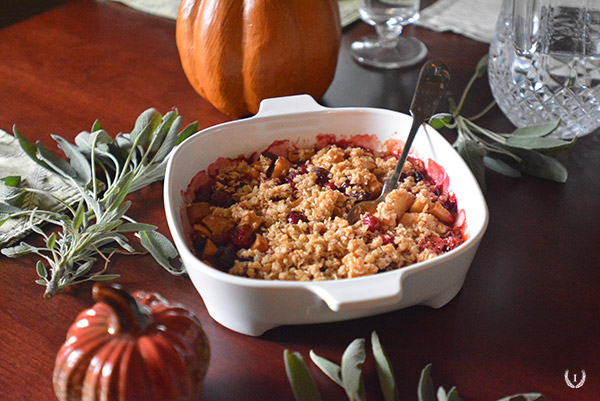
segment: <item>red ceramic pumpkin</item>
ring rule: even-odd
[[[132,295],[116,287],[95,284],[92,295],[97,303],[91,308],[80,313],[70,328],[65,342],[60,349],[56,358],[53,380],[55,392],[60,401],[79,401],[83,400],[124,401],[140,400],[147,401],[197,401],[200,395],[209,360],[209,344],[197,318],[182,306],[170,304],[156,293],[137,292]]]
[[[176,38],[181,62],[186,75],[195,90],[218,109],[235,118],[257,113],[260,101],[266,98],[298,94],[309,94],[318,99],[324,94],[334,77],[341,37],[341,30],[337,0],[182,0],[177,17]]]

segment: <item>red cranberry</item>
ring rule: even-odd
[[[381,222],[375,216],[369,215],[365,215],[365,216],[362,221],[362,224],[368,226],[368,230],[372,232],[378,231],[381,227]]]
[[[193,238],[193,247],[196,254],[196,255],[201,256],[204,251],[207,241],[205,237],[198,235],[194,235]]]
[[[237,258],[237,252],[234,246],[230,244],[224,247],[218,248],[217,252],[213,260],[214,265],[219,269],[226,272],[233,267],[234,263]]]
[[[295,211],[291,211],[287,216],[287,219],[288,223],[292,224],[296,224],[301,221],[305,220],[305,217],[300,213]]]
[[[284,181],[293,186],[294,184],[294,179],[298,174],[298,172],[293,170],[290,170],[286,176],[285,175]]]
[[[425,178],[425,177],[422,172],[421,172],[417,170],[417,171],[414,172],[413,175],[415,183],[417,183],[424,180]]]
[[[234,203],[232,198],[230,194],[226,192],[221,190],[216,190],[218,191],[213,192],[210,199],[210,203],[212,206],[223,207],[221,208],[226,208],[230,206]]]
[[[336,185],[331,182],[327,182],[324,186],[325,187],[333,190],[337,190],[338,189]]]
[[[253,233],[251,227],[248,225],[242,225],[232,229],[231,234],[231,241],[236,247],[241,248],[249,248],[252,244],[254,240],[253,237]]]
[[[453,214],[457,214],[458,208],[456,198],[453,194],[452,196],[448,198],[446,202],[443,203],[443,207]]]
[[[303,164],[298,167],[298,173],[303,174],[307,173],[308,169],[306,165],[307,164]]]
[[[194,192],[195,198],[195,202],[209,202],[211,197],[211,193],[212,191],[210,185],[205,185],[196,189],[195,194]]]
[[[392,244],[393,242],[393,236],[389,234],[383,234],[378,237],[382,239],[382,244],[385,245]]]
[[[398,266],[396,263],[392,262],[383,269],[378,271],[378,273],[381,273],[390,271],[394,270],[398,268]]]
[[[315,174],[317,177],[316,183],[322,186],[329,182],[329,171],[321,167],[312,167],[311,172]]]

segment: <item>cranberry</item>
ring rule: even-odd
[[[442,251],[447,252],[453,249],[457,246],[460,245],[461,241],[459,238],[455,237],[449,237],[444,239],[444,244],[442,248]]]
[[[350,182],[350,180],[345,180],[340,187],[340,190],[345,193],[347,188],[351,188],[353,186]]]
[[[317,184],[322,186],[329,182],[329,171],[321,167],[313,167],[311,171],[313,173],[317,176],[317,178],[316,182]]]
[[[288,223],[292,224],[296,224],[300,221],[304,221],[305,219],[304,215],[298,212],[294,211],[292,211],[287,215],[287,219]]]
[[[362,224],[368,226],[368,230],[372,232],[378,231],[381,227],[381,222],[375,216],[369,215],[365,215],[365,216],[362,221]]]
[[[369,200],[371,198],[371,194],[363,190],[359,190],[349,194],[350,197],[355,198],[359,201]]]
[[[201,255],[204,251],[207,242],[206,238],[200,235],[195,235],[193,238],[193,247],[195,252],[197,256]]]
[[[417,183],[424,180],[425,178],[424,174],[418,170],[414,172],[413,175],[415,183]]]
[[[205,185],[196,189],[195,194],[194,192],[195,198],[195,202],[209,202],[211,197],[211,189],[210,185]]]
[[[385,245],[392,244],[393,242],[393,236],[389,234],[383,234],[378,237],[382,239],[382,244]]]
[[[298,167],[298,173],[303,174],[307,173],[308,169],[306,165],[307,164],[303,164]]]
[[[394,270],[398,268],[398,266],[396,263],[392,262],[383,269],[378,271],[378,273],[381,273],[390,271]]]
[[[286,176],[285,175],[284,181],[293,186],[294,184],[294,179],[298,174],[298,172],[293,170],[290,170]]]
[[[237,257],[237,251],[234,246],[230,244],[224,247],[218,248],[217,252],[213,260],[214,266],[223,271],[227,271],[232,268]]]
[[[249,248],[252,244],[254,240],[252,231],[251,226],[247,225],[241,225],[231,230],[231,241],[236,247],[241,248]]]
[[[331,182],[327,182],[324,186],[325,187],[333,190],[337,190],[338,189],[336,185]]]
[[[454,195],[450,197],[443,203],[443,207],[453,214],[456,214],[458,210],[457,202],[455,197]]]
[[[223,207],[221,208],[226,208],[230,206],[234,203],[232,198],[230,194],[226,192],[221,190],[216,190],[218,191],[213,192],[210,199],[210,203],[212,206]]]

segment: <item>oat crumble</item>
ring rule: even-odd
[[[192,228],[191,239],[196,255],[209,265],[232,274],[256,279],[309,281],[358,277],[393,270],[435,257],[463,243],[463,231],[455,223],[458,213],[455,195],[445,190],[429,176],[422,160],[410,156],[404,167],[399,188],[391,192],[372,215],[365,215],[351,227],[345,217],[355,202],[377,198],[385,181],[396,165],[398,155],[368,150],[361,147],[333,143],[321,148],[298,149],[292,146],[275,154],[267,151],[231,160],[219,159],[220,165],[199,173],[186,192],[186,213]]]

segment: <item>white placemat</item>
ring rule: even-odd
[[[124,4],[132,8],[155,15],[172,19],[176,19],[180,0],[110,0]],[[358,4],[359,0],[338,0],[338,4],[340,9],[340,17],[342,26],[346,26],[357,20],[359,18],[358,9]]]
[[[68,204],[72,204],[80,199],[79,191],[71,184],[65,181],[58,175],[50,172],[33,161],[21,148],[16,137],[0,129],[0,178],[11,176],[19,176],[26,186],[51,193]],[[0,225],[0,247],[10,245],[30,232],[31,228],[28,217],[24,218],[10,219]],[[27,193],[21,206],[24,210],[37,208],[51,211],[62,211],[66,208],[59,202],[49,197],[37,194]]]
[[[448,31],[463,35],[472,39],[486,43],[491,43],[502,0],[439,0],[423,10],[417,25],[439,32]],[[135,9],[155,15],[172,19],[176,19],[179,4],[181,0],[107,0],[119,2]],[[338,0],[341,21],[343,28],[359,19],[358,9],[360,0]]]
[[[439,32],[448,31],[463,35],[472,39],[485,43],[489,43],[492,41],[496,24],[501,8],[502,0],[439,0],[422,11],[420,20],[416,23],[418,25]]]

